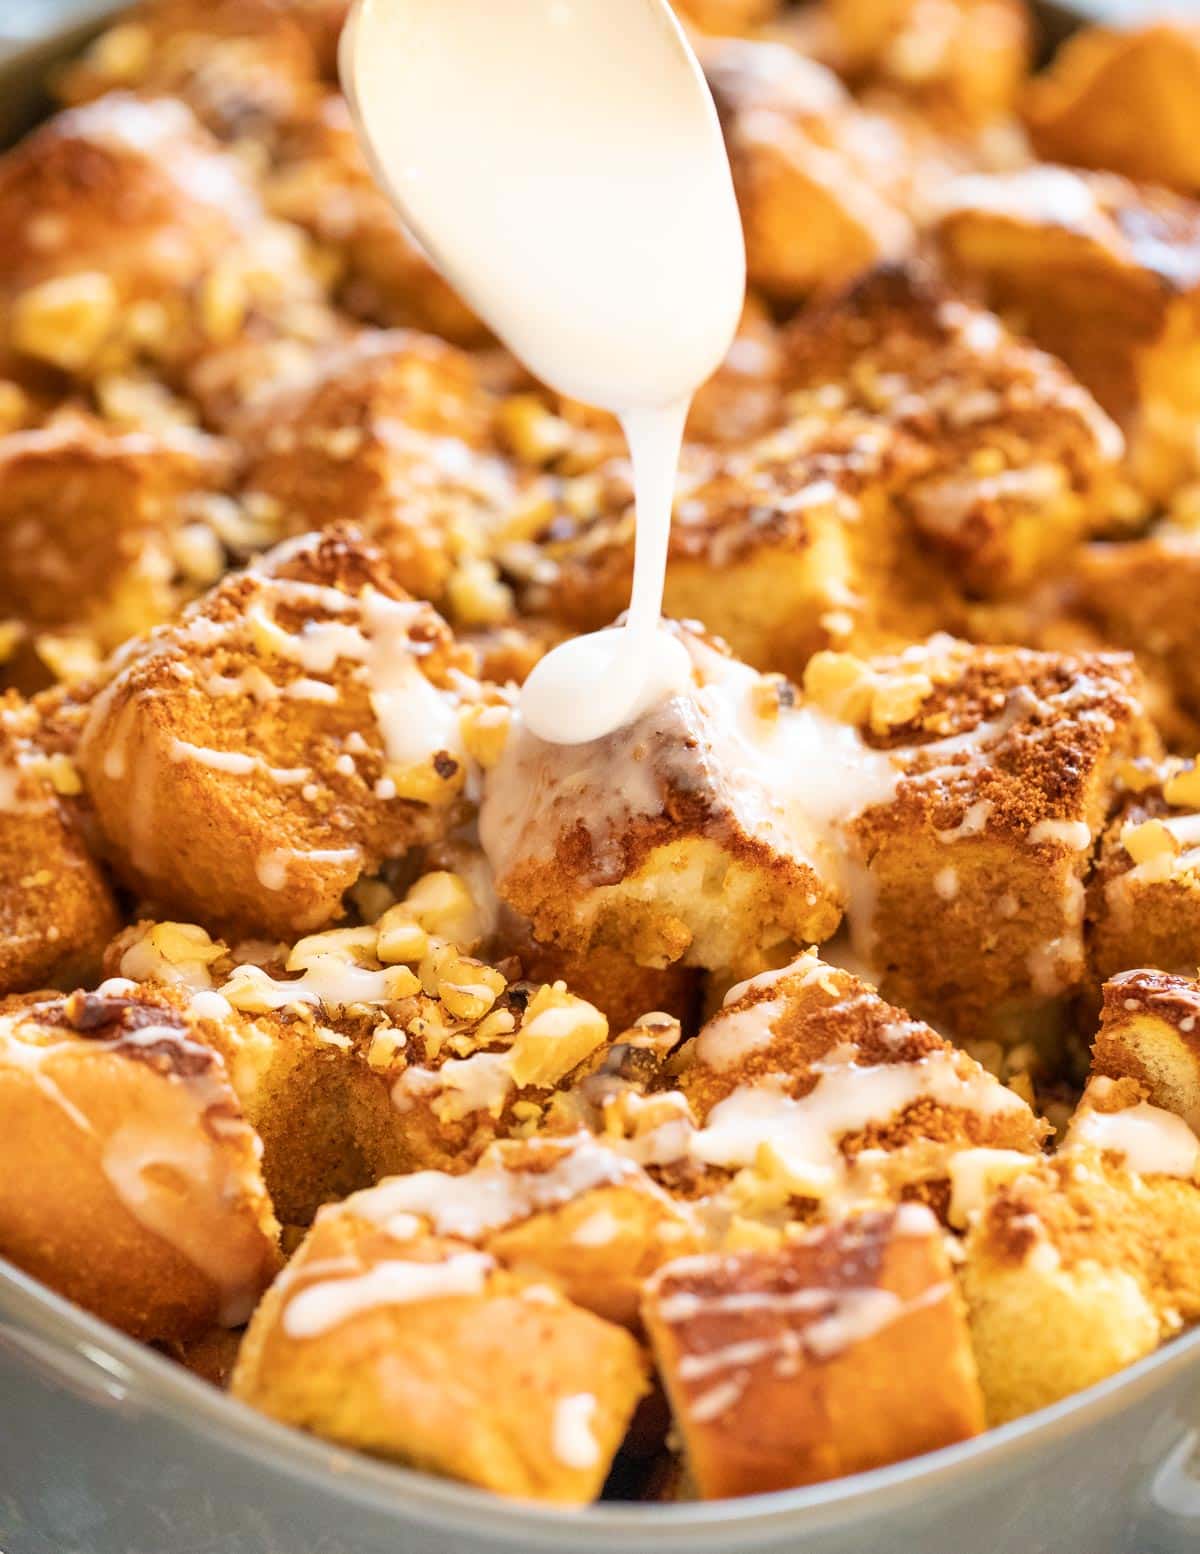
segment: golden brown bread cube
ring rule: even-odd
[[[779,301],[796,301],[818,287],[834,284],[911,248],[915,234],[904,204],[914,179],[914,153],[904,133],[888,119],[858,108],[833,74],[785,45],[724,39],[704,45],[700,56],[721,116],[746,237],[748,270],[751,283]]]
[[[548,1281],[572,1302],[612,1322],[637,1328],[640,1291],[646,1279],[663,1263],[697,1249],[704,1236],[688,1205],[672,1200],[632,1159],[583,1132],[556,1138],[537,1137],[495,1143],[465,1175],[426,1171],[388,1178],[356,1201],[376,1219],[395,1224],[401,1219],[418,1221],[421,1232],[464,1240],[495,1257],[505,1267],[524,1276]]]
[[[1196,472],[1193,426],[1200,403],[1200,208],[1188,199],[1112,175],[1041,165],[1002,175],[967,177],[948,186],[932,238],[951,276],[978,289],[984,300],[1070,367],[1128,434],[1132,471],[1151,498],[1161,498]]]
[[[138,982],[185,986],[232,1017],[222,1025],[222,1052],[241,1103],[264,1144],[263,1172],[283,1220],[306,1224],[320,1204],[369,1184],[383,1175],[430,1169],[462,1173],[494,1139],[575,1128],[591,1117],[592,1103],[576,1082],[598,1070],[649,1069],[680,1039],[678,1023],[662,1015],[658,1027],[611,1037],[604,1014],[560,983],[542,985],[516,980],[473,953],[484,933],[464,880],[440,871],[424,875],[373,923],[307,936],[294,945],[230,947],[188,923],[141,924],[115,941],[108,968]]]
[[[0,699],[0,994],[89,979],[98,967],[105,944],[118,927],[118,912],[109,883],[85,841],[80,776],[71,758],[46,738],[39,710],[10,693]]]
[[[676,961],[713,968],[745,964],[783,940],[828,938],[841,916],[836,886],[827,877],[826,847],[817,827],[771,786],[771,770],[760,753],[760,771],[745,768],[756,738],[769,742],[791,703],[792,687],[740,665],[714,643],[678,627],[694,666],[691,684],[626,727],[591,743],[570,745],[542,742],[515,718],[503,755],[485,774],[480,835],[501,897],[529,920],[538,938],[581,952],[595,943],[615,945],[646,966],[664,966]]]
[[[56,84],[60,96],[72,104],[87,101],[118,89],[182,98],[206,127],[223,139],[260,148],[288,121],[304,111],[318,93],[318,76],[336,74],[336,38],[347,7],[344,0],[176,0],[146,0],[127,11],[60,72]]]
[[[918,1196],[946,1215],[954,1160],[963,1150],[1036,1153],[1047,1130],[1020,1096],[1007,1088],[964,1052],[884,1000],[864,981],[822,961],[811,950],[787,967],[759,975],[731,989],[722,1007],[670,1064],[699,1131],[679,1133],[677,1165],[739,1172],[733,1196],[741,1211],[767,1221],[783,1207],[833,1209],[846,1201]]]
[[[1152,1170],[1144,1173],[1120,1162],[1121,1150],[1105,1149],[1084,1137],[1058,1156],[1004,1182],[975,1213],[966,1240],[961,1279],[989,1425],[1002,1423],[1069,1396],[1142,1357],[1200,1313],[1200,1188],[1195,1179]]]
[[[289,122],[276,139],[272,165],[263,181],[263,197],[271,213],[303,228],[336,261],[335,290],[339,301],[353,314],[377,324],[425,329],[462,345],[480,344],[488,338],[486,327],[452,289],[405,230],[391,202],[379,188],[359,145],[347,104],[339,94],[324,95]]]
[[[1093,978],[1098,984],[1117,973],[1146,967],[1192,976],[1200,962],[1200,780],[1195,765],[1174,759],[1158,770],[1133,767],[1122,779],[1130,791],[1116,809],[1102,837],[1088,888],[1088,946]]]
[[[516,477],[494,448],[491,434],[495,403],[471,357],[434,337],[401,331],[371,332],[315,357],[310,374],[258,399],[234,424],[232,434],[247,450],[243,499],[258,510],[268,503],[282,534],[322,528],[333,522],[354,522],[385,552],[395,580],[415,594],[439,603],[457,603],[471,625],[487,624],[488,616],[471,618],[466,583],[473,568],[489,573],[485,557],[491,529],[516,496]],[[501,600],[500,614],[507,614],[506,591],[492,583]]]
[[[1194,973],[1188,976],[1138,967],[1111,977],[1104,985],[1101,1021],[1093,1049],[1093,1071],[1098,1075],[1138,1081],[1153,1104],[1178,1115],[1195,1130],[1200,1129],[1200,986]]]
[[[462,716],[485,696],[471,676],[472,661],[430,606],[410,599],[394,585],[378,552],[347,530],[283,544],[261,564],[229,578],[185,611],[179,621],[134,640],[120,655],[94,702],[81,740],[80,763],[117,870],[136,891],[179,915],[252,933],[291,935],[323,926],[343,915],[342,893],[382,862],[447,832],[468,770]]]
[[[144,361],[172,372],[246,331],[273,336],[324,327],[325,314],[317,281],[299,233],[265,216],[259,197],[237,161],[212,140],[178,99],[145,100],[118,93],[55,116],[0,160],[0,215],[8,235],[0,265],[0,353],[21,370],[52,368],[85,380]]]
[[[167,993],[115,982],[94,993],[42,994],[6,1001],[0,1014],[0,1124],[9,1154],[0,1177],[0,1252],[63,1294],[143,1340],[186,1340],[220,1323],[231,1327],[244,1323],[278,1266],[278,1227],[259,1171],[257,1139],[245,1121],[219,1056],[208,1043],[207,1022]]]
[[[1200,28],[1180,17],[1124,28],[1086,27],[1068,39],[1056,53],[1049,68],[1030,82],[1024,98],[1024,117],[1036,152],[1045,160],[1113,171],[1194,194],[1200,191],[1200,153],[1195,116],[1200,94]]]
[[[857,84],[885,87],[913,100],[924,112],[953,126],[986,124],[1012,111],[1030,62],[1031,22],[1025,0],[821,0],[828,27],[828,49],[839,70]]]
[[[87,634],[103,652],[173,614],[188,594],[217,580],[225,565],[225,548],[204,518],[203,495],[231,481],[231,451],[220,442],[194,430],[111,432],[84,421],[68,422],[0,437],[0,612],[38,629],[74,628]]]
[[[859,1472],[969,1438],[983,1430],[982,1402],[960,1301],[937,1223],[924,1207],[907,1205],[895,1210],[866,1213],[809,1233],[775,1250],[687,1258],[666,1266],[651,1282],[643,1303],[644,1316],[697,1489],[705,1499],[778,1490]]]
[[[963,589],[986,597],[1026,588],[1087,534],[1103,527],[1125,446],[1116,425],[1058,362],[1011,335],[998,319],[950,293],[912,265],[879,269],[821,310],[803,315],[787,333],[788,414],[828,418],[831,429],[847,416],[859,416],[888,446],[882,478],[892,512],[914,529],[917,543],[936,549]]]
[[[1069,655],[971,646],[942,639],[864,663],[824,654],[808,666],[806,693],[833,717],[847,719],[879,762],[892,752],[890,787],[877,776],[863,788],[867,802],[845,807],[841,824],[850,849],[849,917],[857,953],[868,961],[885,996],[958,1036],[1013,1041],[1051,1035],[1067,999],[1085,978],[1085,883],[1093,847],[1113,803],[1117,772],[1130,758],[1156,754],[1159,745],[1141,704],[1139,679],[1130,660],[1120,655]]]
[[[1166,523],[1133,540],[1089,543],[1074,554],[1058,583],[1055,610],[1099,641],[1134,653],[1154,694],[1153,713],[1169,745],[1185,752],[1194,751],[1200,743],[1200,638],[1194,602],[1200,581],[1200,533]]]
[[[259,1306],[246,1336],[233,1380],[233,1394],[275,1418],[335,1441],[510,1495],[571,1505],[595,1500],[647,1382],[645,1362],[631,1334],[563,1298],[551,1285],[508,1271],[497,1259],[459,1239],[428,1234],[412,1214],[387,1214],[386,1187],[324,1210],[287,1270]]]

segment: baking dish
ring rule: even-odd
[[[898,1554],[1071,1551],[1081,1554],[1167,1554],[1195,1547],[1200,1530],[1200,1334],[1193,1334],[1111,1381],[1045,1412],[964,1446],[857,1478],[746,1503],[668,1507],[605,1506],[570,1514],[533,1510],[340,1451],[282,1429],[221,1396],[151,1352],[137,1347],[8,1268],[0,1268],[0,1547],[11,1554],[368,1554],[384,1550],[668,1550],[799,1549],[824,1554],[885,1548]],[[42,65],[80,36],[74,31],[39,44],[37,59],[23,52],[13,80],[35,89]]]
[[[572,1513],[529,1507],[336,1449],[270,1422],[0,1263],[0,1546],[8,1554],[531,1554],[543,1549],[573,1554],[747,1554],[762,1549],[814,1554],[1184,1554],[1200,1544],[1200,1330],[1178,1340],[1121,1374],[1042,1412],[961,1445],[854,1478],[744,1501],[674,1506],[605,1504]]]

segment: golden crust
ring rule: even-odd
[[[396,331],[367,333],[315,357],[308,377],[260,397],[233,425],[232,434],[247,450],[243,500],[274,513],[280,536],[321,528],[333,521],[355,523],[384,551],[398,584],[438,603],[458,599],[462,588],[452,580],[461,563],[483,565],[490,532],[516,497],[517,477],[495,451],[491,428],[497,407],[471,358],[432,336]]]
[[[669,1265],[651,1282],[644,1304],[645,1318],[684,1441],[690,1473],[704,1499],[779,1490],[876,1467],[977,1434],[983,1427],[982,1406],[963,1315],[934,1219],[911,1207],[899,1211],[867,1214],[812,1233],[776,1251],[696,1258]]]
[[[831,72],[783,45],[725,40],[705,46],[701,58],[721,115],[746,235],[749,275],[753,284],[782,301],[795,301],[818,287],[836,283],[911,248],[914,230],[903,204],[914,177],[913,154],[902,133],[890,121],[857,108]]]
[[[764,1206],[834,1209],[846,1199],[919,1197],[944,1215],[948,1207],[949,1164],[960,1151],[981,1148],[1036,1154],[1048,1129],[1019,1096],[1002,1086],[971,1057],[878,996],[870,985],[808,953],[781,971],[765,973],[731,990],[724,1004],[670,1065],[702,1133],[688,1144],[683,1160],[760,1177],[758,1184],[746,1179],[738,1190],[752,1207],[758,1195]]]
[[[1194,1129],[1200,1126],[1200,988],[1194,975],[1186,976],[1141,967],[1112,976],[1104,983],[1101,1021],[1093,1049],[1093,1072],[1119,1080],[1129,1078],[1140,1082],[1152,1103],[1179,1115]]]
[[[1032,26],[1025,0],[909,0],[826,0],[830,53],[840,71],[858,85],[879,85],[904,95],[932,117],[954,127],[986,124],[1012,111],[1029,65]]]
[[[214,581],[226,564],[223,544],[204,521],[204,507],[194,498],[231,482],[231,450],[221,442],[189,429],[155,432],[110,432],[87,421],[73,421],[0,437],[0,611],[39,629],[76,628],[105,651],[173,614],[188,593]]]
[[[85,843],[82,824],[84,805],[78,772],[68,755],[55,749],[36,710],[10,693],[0,701],[0,992],[7,993],[87,978],[97,969],[103,947],[118,925],[117,906],[106,878]]]
[[[1054,360],[1011,335],[996,318],[945,291],[919,270],[909,266],[880,269],[816,315],[804,315],[789,331],[786,344],[790,415],[825,416],[832,431],[843,418],[860,416],[889,449],[890,497],[922,542],[937,549],[967,592],[989,596],[1025,588],[1087,533],[1103,527],[1124,448],[1120,432],[1083,388]]]
[[[120,1327],[143,1339],[188,1339],[219,1322],[242,1324],[278,1266],[277,1225],[260,1176],[254,1136],[246,1125],[220,1059],[206,1041],[204,1026],[167,994],[126,986],[124,990],[62,996],[41,994],[7,1002],[0,1017],[0,1111],[9,1154],[0,1186],[0,1249],[17,1264]]]
[[[1046,160],[1104,169],[1193,193],[1200,191],[1200,160],[1194,116],[1200,95],[1200,28],[1179,18],[1126,28],[1085,27],[1062,44],[1048,69],[1030,82],[1024,101],[1024,115],[1036,152]]]
[[[171,370],[244,331],[278,334],[296,325],[309,330],[323,316],[317,284],[297,232],[269,219],[239,164],[210,139],[178,99],[145,100],[116,93],[53,118],[0,160],[0,209],[9,237],[0,266],[0,337],[5,357],[21,364],[42,364],[86,378],[145,359]]]
[[[905,752],[906,773],[890,802],[868,808],[849,826],[869,879],[870,927],[859,926],[885,995],[963,1037],[1021,1037],[1084,980],[1084,884],[1092,848],[1106,820],[1120,763],[1159,750],[1140,704],[1138,678],[1130,661],[1119,655],[1068,656],[934,642],[891,659],[872,660],[873,674],[899,677],[890,694],[900,697],[883,745]],[[911,718],[902,702],[907,693],[916,705]]]
[[[1151,496],[1161,497],[1195,472],[1190,433],[1200,395],[1196,342],[1200,277],[1200,209],[1190,201],[1151,186],[1136,185],[1114,175],[1038,165],[1009,175],[961,179],[948,190],[932,236],[951,275],[977,288],[990,305],[1007,314],[1042,347],[1061,358],[1128,432],[1134,473]]]
[[[81,765],[118,872],[141,893],[184,916],[253,933],[292,934],[322,926],[342,915],[341,895],[363,874],[448,830],[467,767],[459,713],[484,694],[469,674],[472,662],[431,607],[408,599],[392,582],[379,553],[346,531],[280,546],[263,565],[230,577],[169,625],[136,640],[120,656],[95,700],[81,742]]]
[[[371,1207],[361,1199],[322,1214],[285,1274],[263,1301],[247,1333],[233,1381],[234,1394],[276,1418],[336,1441],[519,1497],[578,1505],[596,1498],[646,1383],[645,1364],[630,1334],[564,1299],[549,1285],[515,1274],[461,1240],[414,1233],[412,1220],[396,1232],[359,1214]]]
[[[1200,1220],[1200,1188],[1190,1181],[1134,1175],[1087,1154],[1048,1161],[1002,1185],[989,1199],[967,1234],[962,1280],[973,1345],[986,1400],[989,1424],[998,1424],[1047,1405],[1096,1382],[1146,1354],[1200,1311],[1200,1268],[1195,1251]]]

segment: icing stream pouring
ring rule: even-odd
[[[573,638],[542,659],[523,687],[520,715],[537,736],[558,743],[583,743],[619,728],[691,677],[687,651],[660,623],[674,484],[687,409],[694,391],[718,368],[736,332],[746,286],[744,246],[729,165],[713,101],[697,60],[665,0],[358,0],[342,40],[341,77],[377,176],[435,262],[517,357],[556,390],[616,414],[632,455],[638,544],[630,609],[623,627]]]

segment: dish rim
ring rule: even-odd
[[[781,1529],[815,1531],[853,1516],[877,1516],[920,1491],[942,1491],[990,1465],[1058,1444],[1146,1397],[1190,1369],[1200,1378],[1200,1327],[1172,1339],[1146,1358],[1066,1399],[966,1441],[890,1465],[815,1485],[729,1500],[670,1504],[608,1501],[572,1510],[511,1499],[333,1444],[272,1420],[188,1372],[178,1363],[116,1330],[0,1258],[0,1342],[22,1351],[21,1335],[32,1327],[48,1343],[50,1366],[62,1378],[82,1361],[109,1374],[115,1403],[134,1390],[147,1413],[173,1415],[187,1430],[226,1449],[234,1446],[244,1460],[398,1519],[416,1519],[443,1530],[520,1540],[531,1547],[555,1547],[564,1531],[587,1532],[595,1547],[627,1550],[630,1533],[674,1541],[682,1537],[693,1550],[698,1535],[735,1532],[762,1539]],[[43,1370],[47,1365],[47,1348],[39,1345]]]

